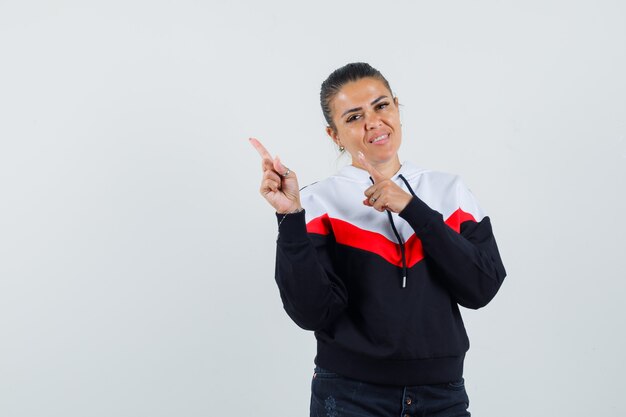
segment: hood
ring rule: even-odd
[[[351,165],[347,165],[339,170],[334,176],[350,179],[359,182],[371,183],[370,174],[365,170]],[[428,170],[420,167],[410,162],[405,161],[401,165],[400,169],[393,175],[392,179],[396,182],[400,181],[400,176],[404,176],[406,178],[412,178]]]

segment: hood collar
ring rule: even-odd
[[[351,165],[347,165],[339,170],[335,175],[335,176],[347,178],[361,182],[370,182],[370,174],[365,170]],[[392,178],[394,181],[398,180],[399,176],[410,177],[425,170],[425,169],[417,166],[410,162],[404,161],[401,165],[400,169],[394,174]]]

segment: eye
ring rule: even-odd
[[[384,102],[380,103],[375,107],[380,110],[381,109],[387,108],[386,107],[390,104],[387,102]]]
[[[360,118],[360,115],[358,114],[354,114],[350,116],[346,119],[346,122],[349,123]]]

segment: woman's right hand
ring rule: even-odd
[[[272,158],[270,154],[258,140],[254,138],[249,138],[250,142],[258,152],[262,159],[262,167],[263,175],[260,190],[261,194],[277,212],[282,214],[289,213],[293,213],[301,210],[299,189],[296,174],[284,166],[278,157]]]

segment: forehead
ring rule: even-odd
[[[333,105],[336,111],[346,110],[351,108],[368,106],[371,102],[381,96],[389,96],[391,94],[383,82],[374,78],[363,78],[356,81],[349,82],[342,87],[333,99]]]

